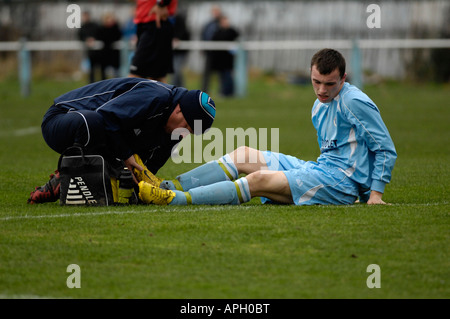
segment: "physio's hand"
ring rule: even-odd
[[[379,204],[386,204],[382,199],[383,193],[381,193],[377,191],[372,190],[370,196],[369,200],[367,202],[368,205]]]
[[[140,171],[144,170],[143,169],[136,161],[133,155],[124,161],[124,162],[126,166],[132,173],[134,182],[137,184],[138,184],[138,181],[135,176],[133,170],[135,168]]]

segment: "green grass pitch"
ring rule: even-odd
[[[450,87],[446,85],[386,83],[366,86],[365,90],[378,106],[399,152],[391,183],[387,186],[384,198],[391,206],[370,206],[365,205],[297,207],[293,206],[261,205],[257,198],[241,206],[158,207],[154,206],[107,207],[60,207],[58,203],[27,205],[26,200],[34,187],[43,184],[56,168],[58,155],[46,146],[40,132],[41,119],[53,98],[83,83],[43,81],[34,82],[31,97],[22,99],[17,81],[2,81],[0,88],[0,298],[142,298],[157,299],[192,298],[196,299],[263,298],[285,299],[360,298],[429,298],[446,299],[450,297],[449,210],[450,152],[449,107]],[[250,82],[247,97],[240,99],[215,98],[217,109],[216,128],[280,128],[279,151],[308,160],[316,160],[319,151],[310,113],[315,98],[311,86],[296,86],[264,78],[257,78]],[[173,177],[199,164],[176,164],[170,161],[157,175],[165,177]],[[66,270],[69,264],[79,264],[81,288],[68,288],[67,280],[71,273]],[[367,271],[367,266],[378,264],[380,288],[369,288],[367,282],[372,273]]]

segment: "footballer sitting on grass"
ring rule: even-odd
[[[174,205],[199,204],[238,204],[247,202],[254,197],[261,197],[263,203],[269,202],[300,205],[328,204],[337,205],[349,205],[358,201],[370,204],[386,204],[382,199],[386,184],[391,181],[391,175],[397,156],[394,144],[382,119],[378,108],[370,98],[356,87],[346,82],[345,59],[338,51],[331,49],[323,49],[316,53],[311,59],[311,79],[314,91],[317,97],[312,109],[312,121],[316,130],[321,154],[316,161],[304,161],[289,155],[267,151],[261,151],[247,147],[241,147],[215,161],[209,162],[179,176],[175,179],[155,183],[139,182],[139,198],[147,204]],[[242,172],[246,177],[238,178]]]

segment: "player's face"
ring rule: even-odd
[[[320,73],[314,64],[311,70],[311,79],[314,91],[316,95],[320,102],[325,103],[330,102],[333,98],[337,96],[345,82],[346,74],[341,78],[340,76],[339,69],[337,68],[329,74],[324,75]]]
[[[179,104],[178,104],[170,116],[165,126],[165,129],[166,133],[172,133],[175,129],[180,128],[184,128],[183,132],[181,132],[182,137],[188,136],[188,132],[193,133],[193,131],[187,122],[182,112],[181,113],[181,108]]]

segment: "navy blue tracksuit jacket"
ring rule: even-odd
[[[93,83],[66,93],[56,98],[44,117],[42,125],[42,131],[44,139],[51,148],[59,153],[76,143],[83,145],[88,153],[95,153],[124,160],[136,153],[141,157],[147,167],[155,174],[170,157],[172,148],[180,141],[171,139],[171,134],[164,131],[164,127],[170,115],[187,89],[166,84],[156,81],[138,78],[117,78]]]

